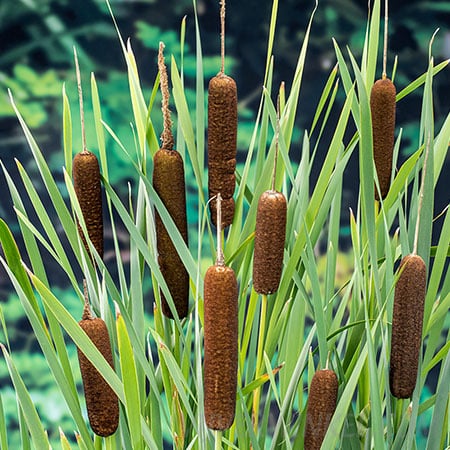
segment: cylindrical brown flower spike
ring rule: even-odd
[[[391,342],[390,367],[390,386],[392,394],[398,398],[408,398],[412,396],[416,383],[422,338],[423,317],[427,274],[426,266],[422,258],[414,253],[403,257],[400,266],[400,274],[395,288]]]
[[[208,154],[208,187],[210,200],[219,194],[222,198],[221,207],[222,228],[226,228],[233,222],[235,206],[233,196],[235,188],[235,176],[237,145],[237,88],[234,79],[226,75],[224,70],[225,60],[225,0],[221,0],[220,16],[221,32],[221,71],[210,80],[208,92],[208,140],[207,144]],[[211,222],[216,226],[216,202],[210,201]]]
[[[119,406],[117,396],[103,377],[80,350],[78,347],[78,356],[84,391],[89,422],[94,433],[100,436],[105,437],[112,435],[117,429],[119,421]],[[113,369],[114,367],[109,335],[105,322],[100,318],[93,318],[91,314],[86,293],[85,293],[85,307],[83,313],[82,320],[78,323]]]
[[[373,145],[373,155],[380,188],[381,198],[384,199],[389,191],[391,178],[395,127],[396,101],[396,90],[394,85],[390,79],[384,77],[375,82],[371,90],[370,103],[372,119]],[[376,200],[381,199],[376,188],[375,193]]]
[[[238,326],[237,319],[237,283],[234,271],[229,266],[215,264],[208,269],[205,276],[204,285],[204,392],[205,419],[208,427],[217,430],[224,430],[230,427],[234,421],[237,383],[237,330]]]
[[[253,283],[255,291],[260,294],[273,294],[278,288],[282,271],[286,224],[286,214],[287,206],[285,196],[281,193],[274,190],[268,190],[263,193],[260,198],[258,204],[256,220],[255,241],[253,272]]]
[[[164,62],[163,51],[164,46],[161,42],[158,62],[160,73],[161,87],[163,102],[164,129],[162,137],[162,148],[157,151],[154,156],[153,185],[160,198],[173,220],[185,242],[188,243],[188,233],[186,207],[186,197],[185,180],[183,159],[179,153],[173,149],[174,140],[171,131],[171,122],[168,104],[169,96],[167,73]],[[180,320],[188,315],[189,290],[189,275],[178,253],[160,216],[156,210],[155,217],[156,236],[158,255],[158,260],[161,272],[167,284]],[[163,314],[167,317],[173,318],[173,314],[165,297],[161,290],[161,305]]]
[[[103,218],[100,171],[97,157],[91,152],[87,150],[85,133],[83,101],[81,79],[77,56],[75,48],[74,49],[74,54],[79,97],[81,126],[82,133],[83,149],[80,153],[76,154],[73,160],[72,174],[74,187],[89,237],[100,257],[103,257]],[[87,251],[90,255],[90,251],[81,227],[78,222],[78,228],[80,236]]]
[[[154,157],[153,186],[163,202],[186,243],[188,239],[184,169],[182,157],[178,152],[161,148]],[[180,319],[186,317],[188,313],[189,289],[189,275],[178,253],[159,214],[155,212],[155,217],[158,257],[158,262],[162,273],[173,299],[178,315]],[[165,297],[161,290],[161,301],[162,311],[168,318],[174,318],[172,313]]]
[[[313,376],[309,390],[304,439],[304,450],[320,450],[323,441],[336,408],[338,389],[338,380],[334,371],[329,369],[324,369],[316,372]]]
[[[218,248],[218,255],[216,263],[207,270],[204,281],[204,404],[206,425],[211,429],[218,430],[228,429],[234,421],[236,400],[238,360],[238,290],[236,277],[233,269],[224,264],[219,239]],[[221,221],[218,217],[217,224],[221,226]],[[220,235],[220,227],[218,227],[218,235]]]
[[[103,220],[102,201],[100,173],[97,157],[86,149],[74,156],[72,172],[74,188],[83,216],[89,237],[100,257],[103,257]],[[87,251],[90,253],[86,240],[79,223],[78,224],[79,233]]]
[[[226,227],[232,223],[234,215],[234,201],[233,196],[235,188],[236,149],[237,133],[237,90],[235,81],[224,73],[220,73],[211,79],[209,85],[208,108],[208,186],[210,199],[220,193],[222,197],[222,227]],[[216,225],[216,202],[210,202],[211,221]]]

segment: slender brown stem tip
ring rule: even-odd
[[[164,53],[163,53],[165,46],[163,42],[160,42],[159,46],[158,59],[158,68],[160,75],[160,85],[162,97],[163,128],[163,132],[161,136],[162,144],[162,148],[172,150],[174,146],[174,140],[171,129],[172,125],[171,115],[169,107],[169,90],[167,70],[164,59]]]
[[[224,73],[225,53],[225,0],[221,0],[220,3],[221,7],[220,12],[221,36],[221,73]]]
[[[222,198],[220,193],[218,193],[216,198],[217,220],[217,250],[216,265],[224,265],[224,258],[221,239],[222,235]]]
[[[80,71],[77,54],[75,46],[73,48],[74,53],[74,57],[76,72],[77,84],[79,100],[80,110],[80,114],[81,128],[82,138],[83,152],[87,152],[86,136],[85,131],[85,123],[84,114],[83,97]]]
[[[89,299],[87,286],[86,279],[83,279],[84,302],[84,306],[82,316],[82,320],[89,320],[93,318],[89,302]]]
[[[272,179],[272,190],[275,190],[276,175],[279,147],[279,143],[280,121],[280,95],[278,95],[277,98],[276,120],[275,137],[275,148],[274,163]]]

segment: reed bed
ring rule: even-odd
[[[39,173],[39,189],[19,160],[17,177],[2,167],[20,229],[0,220],[1,262],[17,294],[17,306],[24,309],[70,420],[70,425],[46,424],[15,361],[15,349],[8,345],[8,319],[2,320],[2,352],[14,390],[22,448],[107,449],[256,449],[287,450],[308,448],[310,430],[320,430],[321,448],[443,449],[450,445],[450,432],[448,423],[450,362],[448,336],[450,293],[448,258],[450,239],[450,214],[447,208],[436,220],[433,204],[436,185],[446,174],[442,173],[450,139],[450,116],[435,124],[433,112],[433,81],[449,62],[436,63],[430,54],[427,70],[417,80],[397,81],[396,105],[417,89],[423,94],[423,106],[417,117],[421,129],[414,154],[401,159],[402,135],[396,129],[389,191],[375,201],[377,170],[373,157],[374,141],[370,96],[379,64],[381,1],[372,2],[360,60],[341,42],[330,43],[337,60],[313,109],[299,101],[316,7],[312,12],[299,50],[296,70],[279,90],[272,84],[277,68],[272,54],[281,4],[273,0],[268,36],[267,61],[252,138],[245,149],[238,149],[243,162],[229,172],[236,177],[232,226],[213,229],[208,211],[208,184],[203,144],[207,124],[201,113],[207,100],[200,45],[197,50],[196,101],[186,98],[179,55],[171,55],[170,72],[176,122],[176,148],[184,150],[184,165],[195,187],[186,193],[196,199],[196,249],[189,245],[172,212],[152,182],[153,158],[159,148],[151,116],[161,113],[142,89],[138,72],[158,69],[136,60],[131,46],[116,29],[128,72],[136,150],[130,153],[102,116],[101,99],[94,74],[91,79],[91,92],[97,141],[89,144],[99,156],[102,187],[105,199],[105,221],[112,230],[112,258],[105,262],[99,252],[86,252],[82,236],[90,249],[95,248],[69,170],[64,169],[64,186],[49,169],[42,147],[31,134],[10,92],[11,100]],[[253,268],[259,197],[272,188],[286,199],[286,219],[281,271],[277,286],[260,295],[253,287]],[[74,348],[78,348],[119,401],[120,417],[116,431],[105,437],[94,435],[89,425]],[[172,299],[171,282],[158,262],[155,216],[161,221],[189,278],[189,308],[168,321],[158,298]],[[84,305],[83,278],[93,314],[103,322],[110,337],[112,363],[77,324]],[[109,154],[124,150],[137,174],[126,200],[120,197],[108,176]],[[79,302],[76,311],[71,310],[50,282],[45,263],[49,257],[59,264]],[[423,307],[422,328],[406,326],[398,333],[397,317],[411,315],[395,298],[419,295]],[[342,187],[351,156],[359,161],[359,197],[356,205],[346,205]],[[395,366],[398,337],[403,348],[414,344],[414,364],[408,365],[406,374],[396,373],[392,384],[389,376]],[[341,211],[345,212],[352,248],[345,254],[350,266],[342,268]],[[3,449],[13,449],[0,400],[0,441]],[[420,276],[407,265],[398,270],[402,256],[413,253],[421,257]],[[62,128],[65,163],[72,161],[71,127]],[[294,134],[297,114],[311,115],[311,127]],[[222,338],[238,352],[230,359],[220,355]],[[63,90],[64,123],[69,124],[71,100]],[[328,366],[333,368],[333,379],[325,378],[325,388],[315,385]],[[56,222],[41,200],[42,188],[57,214]],[[397,390],[397,382],[415,386],[402,399]],[[202,17],[196,17],[195,40],[201,44]],[[117,235],[118,225],[130,238],[125,250]],[[430,396],[427,391],[432,374],[438,375]],[[218,418],[214,411],[223,407],[227,417]],[[212,367],[208,368],[209,350],[215,351]],[[27,196],[19,194],[17,184],[22,182]],[[129,254],[129,266],[122,259],[123,249]],[[427,433],[421,437],[420,429],[425,420]],[[16,243],[19,239],[25,243],[22,253]],[[404,342],[407,330],[414,342]],[[331,139],[321,138],[329,128]],[[207,268],[219,256],[220,264]],[[187,31],[183,20],[181,41]],[[271,264],[268,256],[258,264]],[[340,117],[333,122],[331,109]],[[278,109],[272,99],[280,97]],[[144,290],[151,279],[151,292]],[[274,161],[279,151],[274,177]]]

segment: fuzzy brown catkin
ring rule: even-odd
[[[233,220],[235,206],[233,197],[235,186],[236,151],[237,141],[237,90],[235,81],[230,77],[222,73],[220,73],[211,79],[209,85],[208,100],[208,187],[210,199],[220,193],[222,197],[222,227],[224,228],[231,224]],[[216,202],[212,201],[210,204],[211,220],[215,226],[217,217]]]
[[[89,422],[94,433],[100,436],[105,437],[112,435],[117,430],[119,419],[119,408],[117,396],[102,376],[81,351],[78,348],[78,356],[84,391]],[[108,330],[104,321],[98,317],[91,319],[84,319],[79,322],[80,327],[83,329],[112,368],[114,368]]]
[[[396,90],[394,85],[391,80],[387,78],[376,80],[372,88],[370,98],[370,102],[372,121],[373,143],[373,155],[380,188],[381,198],[384,199],[389,191],[391,178],[395,127],[396,101]],[[377,189],[375,189],[375,198],[379,201],[379,194]]]
[[[281,193],[274,190],[265,191],[259,198],[256,219],[255,241],[253,270],[253,283],[255,291],[260,294],[272,294],[277,290],[281,278],[286,229],[286,214],[287,206],[285,196]]]
[[[86,150],[74,155],[72,171],[74,188],[83,216],[89,237],[100,257],[103,257],[103,248],[104,244],[103,231],[103,218],[100,173],[97,157],[91,152]],[[86,250],[90,253],[84,234],[78,222],[78,230]]]
[[[186,197],[184,167],[181,155],[175,151],[162,148],[156,152],[154,156],[153,185],[160,198],[173,220],[185,242],[188,243],[188,233],[186,209]],[[156,212],[155,217],[158,260],[161,272],[167,284],[180,319],[186,317],[188,312],[189,290],[189,275],[182,261],[158,212]],[[163,315],[174,318],[167,301],[161,290],[161,302]]]
[[[338,380],[335,372],[329,369],[324,369],[316,372],[313,376],[309,390],[304,439],[304,450],[320,450],[324,438],[328,429],[332,417],[335,412],[338,392]]]
[[[207,270],[204,281],[204,404],[206,425],[211,429],[218,430],[228,429],[234,421],[237,385],[238,353],[238,307],[237,303],[238,291],[235,273],[230,267],[223,265],[214,265]]]
[[[411,398],[416,383],[422,336],[423,317],[427,274],[426,265],[420,256],[412,254],[404,257],[400,265],[400,274],[395,288],[392,327],[390,362],[390,388],[393,395],[398,398]]]

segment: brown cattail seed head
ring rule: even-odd
[[[214,265],[207,270],[204,282],[204,403],[206,424],[210,429],[219,430],[228,429],[234,421],[237,385],[238,353],[238,308],[237,301],[238,295],[237,280],[234,272],[230,267],[223,265]]]
[[[210,199],[220,193],[222,197],[222,227],[226,227],[232,223],[234,215],[234,203],[233,196],[235,188],[235,178],[237,135],[237,90],[235,81],[230,77],[222,73],[220,73],[211,79],[209,85],[208,108],[208,186]],[[216,225],[216,202],[210,202],[211,221]]]
[[[253,283],[255,291],[261,294],[270,294],[275,292],[278,288],[282,270],[286,228],[286,217],[287,205],[285,196],[281,193],[274,190],[264,191],[259,200],[256,219],[255,244],[253,270]]]
[[[385,198],[389,190],[392,170],[392,162],[394,142],[396,103],[396,90],[392,81],[387,78],[383,78],[376,81],[371,89],[370,103],[372,119],[373,141],[373,155],[380,188],[381,198]],[[375,193],[376,200],[379,200],[378,189]]]
[[[335,411],[338,392],[338,380],[334,371],[327,369],[316,371],[312,379],[309,390],[304,440],[304,446],[305,450],[320,450],[324,438],[328,429],[329,424]]]
[[[94,433],[100,436],[104,437],[112,435],[117,430],[119,419],[119,408],[117,396],[102,376],[81,351],[78,348],[78,358],[82,377],[89,422]],[[114,367],[108,331],[105,323],[101,318],[87,319],[82,319],[79,324],[112,368]]]
[[[403,258],[400,265],[400,274],[395,288],[392,327],[390,363],[390,386],[392,394],[398,398],[410,398],[414,390],[416,382],[422,337],[423,317],[427,274],[426,265],[421,257],[411,253]]]
[[[154,155],[153,186],[167,209],[185,242],[187,243],[188,237],[184,167],[181,155],[177,151],[161,149]],[[180,319],[187,316],[188,310],[189,288],[189,275],[179,255],[159,214],[156,211],[156,235],[158,255],[158,260],[162,274],[167,284]],[[163,294],[161,293],[162,310],[165,316],[173,318],[170,308]]]
[[[103,226],[102,203],[100,172],[97,157],[89,151],[85,150],[75,155],[72,170],[74,187],[84,220],[86,224],[88,234],[91,241],[99,255],[103,258]],[[78,223],[79,232],[86,249],[90,254],[89,249],[81,228]]]

